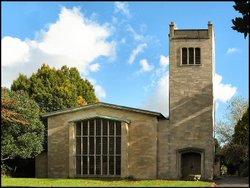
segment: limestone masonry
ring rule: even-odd
[[[169,82],[170,87],[169,100],[169,117],[164,117],[161,113],[100,102],[81,107],[52,112],[42,115],[47,119],[48,129],[48,149],[36,157],[36,177],[66,178],[85,177],[117,177],[124,178],[131,177],[139,179],[188,179],[197,175],[203,179],[213,179],[214,149],[213,133],[214,129],[214,112],[213,79],[215,72],[215,36],[212,23],[208,21],[208,29],[177,29],[175,23],[170,23],[169,38],[170,53]]]

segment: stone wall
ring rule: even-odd
[[[213,135],[214,119],[213,77],[215,73],[215,41],[212,23],[208,23],[208,30],[177,30],[174,24],[170,24],[170,74],[169,78],[170,90],[170,105],[169,120],[158,120],[158,115],[149,114],[130,110],[123,108],[113,108],[112,105],[106,106],[100,106],[96,105],[79,110],[68,111],[67,113],[53,115],[48,117],[48,151],[47,155],[43,154],[36,159],[36,176],[40,177],[44,176],[65,178],[70,177],[75,177],[75,151],[76,153],[75,126],[72,120],[87,118],[97,116],[109,116],[122,119],[130,120],[131,123],[122,122],[122,146],[121,177],[126,177],[130,176],[140,179],[154,179],[158,178],[169,179],[180,179],[182,175],[181,166],[181,157],[183,153],[190,151],[199,153],[201,157],[201,171],[202,179],[212,179],[213,175],[214,147]],[[181,65],[181,47],[201,48],[201,65]],[[43,165],[49,168],[42,167]]]
[[[157,170],[158,174],[157,173],[157,178],[164,179],[168,178],[170,169],[168,169],[170,160],[169,157],[171,156],[169,152],[171,151],[169,149],[171,144],[169,138],[170,138],[168,128],[169,124],[169,120],[162,120],[158,122],[157,141],[157,147],[158,145],[157,158],[158,162],[157,166]]]
[[[127,132],[123,131],[128,135],[121,135],[126,137],[127,142],[123,142],[122,150],[128,152],[124,152],[122,160],[123,160],[122,172],[121,176],[124,177],[133,176],[134,178],[145,179],[155,179],[157,176],[157,125],[158,121],[156,116],[124,110],[116,109],[105,107],[93,107],[82,111],[77,111],[48,117],[48,177],[74,177],[75,170],[74,163],[74,158],[75,146],[71,143],[75,143],[74,136],[74,123],[69,123],[70,120],[79,119],[86,117],[91,117],[97,115],[108,116],[125,119],[128,119],[132,122],[126,126],[128,126]]]
[[[35,159],[35,177],[40,178],[47,178],[48,174],[47,173],[47,152],[42,152],[42,153],[38,155]]]
[[[201,166],[201,174],[203,179],[212,179],[213,173],[213,163],[214,149],[213,136],[214,114],[213,84],[214,46],[213,29],[211,24],[208,25],[207,36],[202,35],[198,36],[196,31],[187,30],[187,36],[191,36],[193,31],[196,37],[190,38],[181,38],[175,30],[175,26],[173,23],[170,27],[170,107],[169,124],[166,137],[168,137],[169,148],[168,149],[168,160],[166,170],[167,168],[167,178],[178,179],[181,177],[180,160],[181,154],[179,151],[187,148],[191,148],[198,151],[204,151],[200,153],[202,157]],[[190,47],[195,48],[197,47],[201,49],[201,65],[181,65],[181,47]],[[181,35],[185,35],[185,30],[182,30]]]

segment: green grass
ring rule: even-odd
[[[184,181],[162,180],[136,180],[114,179],[72,179],[50,178],[20,178],[2,177],[1,179],[2,185],[0,186],[12,186],[35,187],[85,187],[83,186],[91,187],[89,186],[97,187],[101,186],[102,187],[120,187],[118,186],[127,187],[154,187],[158,186],[167,187],[208,187],[212,185],[212,183],[211,182],[199,181]]]

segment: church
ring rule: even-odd
[[[146,179],[185,179],[193,175],[199,175],[201,179],[208,180],[213,178],[214,148],[214,112],[213,77],[215,73],[215,37],[213,25],[210,21],[207,29],[177,29],[176,24],[172,22],[169,26],[169,92],[169,117],[165,117],[159,112],[145,110],[100,102],[80,107],[67,109],[43,114],[48,126],[47,133],[48,137],[47,150],[36,157],[36,177],[63,178],[96,177],[100,178],[107,177]]]

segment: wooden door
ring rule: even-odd
[[[201,155],[198,153],[193,152],[189,152],[187,153],[183,153],[181,156],[181,168],[182,178],[187,179],[189,175],[194,174],[192,175],[201,174]]]

